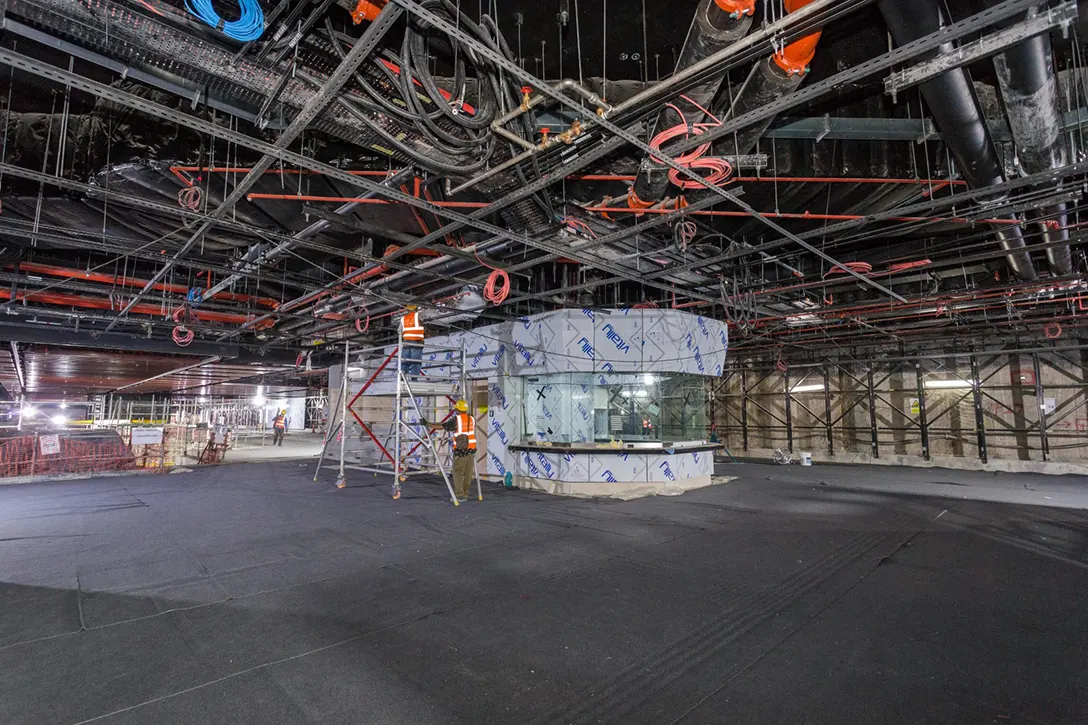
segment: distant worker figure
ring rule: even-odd
[[[281,447],[287,427],[287,412],[284,408],[273,420],[274,437],[273,441],[273,445],[277,445]]]
[[[644,436],[649,436],[653,435],[653,425],[652,421],[648,415],[644,415],[642,421],[642,432]]]
[[[470,491],[474,468],[474,460],[477,448],[474,419],[468,412],[468,403],[459,399],[454,406],[458,413],[444,423],[430,426],[434,430],[441,428],[454,435],[453,484],[455,495],[459,501],[466,501]]]
[[[425,339],[425,332],[418,316],[418,307],[413,304],[406,305],[407,313],[400,318],[401,334],[403,342],[402,355],[402,371],[409,376],[419,376],[421,372],[423,347]]]

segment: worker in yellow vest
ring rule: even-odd
[[[400,328],[402,343],[402,371],[406,374],[413,377],[420,376],[423,347],[425,339],[425,332],[418,316],[418,307],[413,304],[406,305],[407,313],[400,318]]]
[[[287,427],[287,412],[284,408],[275,417],[273,421],[273,426],[274,434],[273,445],[277,445],[281,447]]]
[[[435,430],[440,428],[454,435],[453,456],[453,484],[455,494],[459,501],[467,500],[471,488],[477,444],[475,429],[475,419],[468,412],[468,403],[462,399],[455,403],[456,414],[443,423],[429,427]]]

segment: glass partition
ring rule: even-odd
[[[598,374],[573,373],[524,377],[523,439],[527,441],[565,443],[622,441],[629,442],[673,442],[706,439],[706,396],[705,379],[701,376],[647,373],[616,373]]]

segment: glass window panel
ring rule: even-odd
[[[527,377],[524,384],[524,407],[523,432],[525,440],[561,443],[620,440],[629,442],[648,441],[666,442],[700,440],[706,436],[706,392],[704,379],[698,376],[637,373],[584,374],[575,373]]]

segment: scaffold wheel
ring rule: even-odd
[[[339,489],[344,489],[346,486],[346,477],[342,474],[337,477],[335,486]]]
[[[395,500],[399,500],[401,497],[401,489],[398,485],[394,485],[392,492],[392,498]]]

